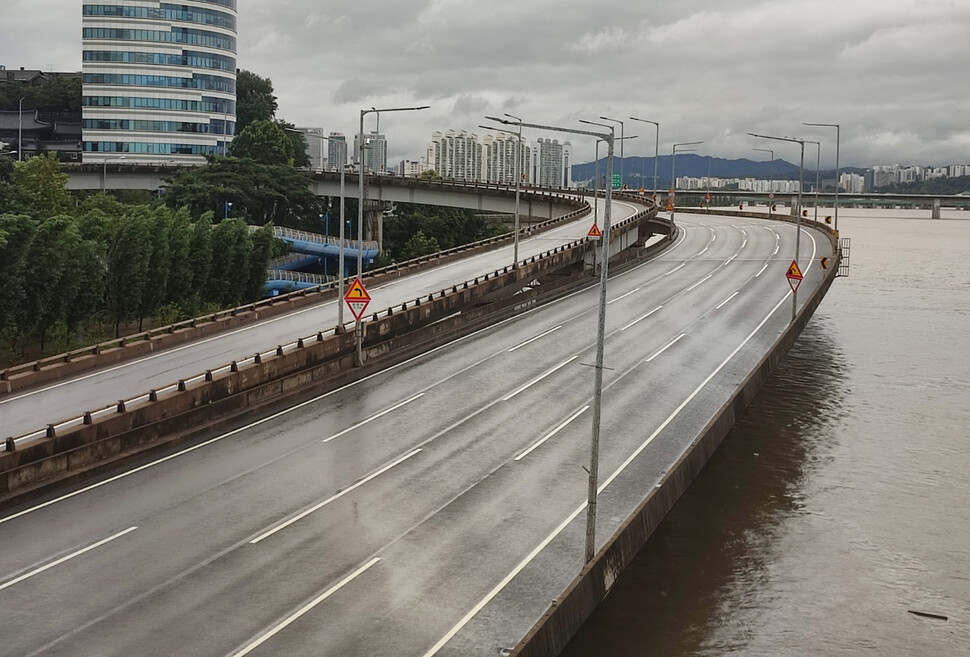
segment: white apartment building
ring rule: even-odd
[[[463,131],[448,130],[444,133],[438,131],[434,132],[428,147],[427,160],[428,168],[433,170],[442,178],[447,179],[477,181],[482,180],[483,151],[476,134]]]
[[[112,4],[82,3],[82,76],[83,160],[90,163],[124,159],[129,163],[202,163],[205,155],[224,154],[235,128],[236,100],[237,0],[181,0],[176,4],[154,0],[134,0]]]
[[[421,162],[406,159],[400,161],[400,162],[396,169],[396,174],[405,177],[420,177],[424,170],[425,170]]]
[[[496,135],[488,135],[483,140],[483,179],[488,182],[514,185],[516,181],[516,172],[518,172],[523,183],[529,182],[529,165],[531,148],[523,141],[519,141],[517,134],[513,134],[500,132]]]
[[[555,139],[548,139],[538,138],[532,151],[531,182],[539,186],[561,188],[567,188],[572,186],[572,147],[570,142],[561,143]]]

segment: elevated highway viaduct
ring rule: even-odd
[[[588,288],[256,422],[160,457],[129,465],[76,486],[0,510],[0,611],[13,631],[0,642],[0,655],[112,654],[230,656],[253,655],[438,655],[555,654],[557,643],[585,610],[576,600],[594,601],[610,588],[637,536],[649,533],[689,481],[809,317],[833,277],[818,266],[820,256],[836,257],[828,233],[803,227],[798,321],[790,322],[792,295],[785,278],[794,251],[795,226],[759,218],[680,214],[678,241],[658,256],[615,273],[609,291],[597,560],[583,569],[583,539],[597,289]]]

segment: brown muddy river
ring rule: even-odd
[[[607,657],[761,655],[970,655],[970,212],[944,212],[943,220],[931,221],[927,210],[841,210],[841,235],[852,239],[850,276],[836,281],[797,344],[703,472],[562,655]]]

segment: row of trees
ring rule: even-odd
[[[96,195],[76,205],[64,188],[66,180],[53,157],[37,157],[12,166],[0,164],[0,309],[0,341],[8,358],[37,343],[42,351],[53,337],[62,349],[79,336],[97,332],[100,325],[113,324],[117,336],[122,324],[152,318],[170,321],[216,308],[229,307],[257,299],[263,294],[268,262],[276,247],[270,225],[252,232],[242,219],[230,219],[214,224],[211,211],[194,220],[187,208],[173,209],[164,205],[125,206],[109,196]]]

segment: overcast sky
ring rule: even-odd
[[[797,162],[798,146],[754,140],[746,132],[822,139],[822,166],[835,164],[834,130],[801,127],[802,121],[842,124],[842,165],[970,163],[970,0],[492,0],[239,0],[239,67],[272,78],[280,106],[279,116],[295,124],[354,134],[361,108],[430,105],[430,111],[382,115],[380,130],[388,135],[390,164],[422,156],[433,130],[462,129],[482,134],[483,115],[512,113],[528,122],[578,128],[577,119],[641,117],[661,122],[660,154],[669,154],[673,142],[704,140],[698,154],[760,159],[753,146],[774,148],[777,157]],[[0,65],[80,71],[81,0],[3,0],[0,23]],[[654,126],[627,121],[626,133],[641,136],[626,145],[626,155],[654,155]],[[576,162],[593,160],[592,139],[563,137],[573,141]],[[527,131],[529,138],[560,135]],[[364,130],[374,129],[372,114]]]

